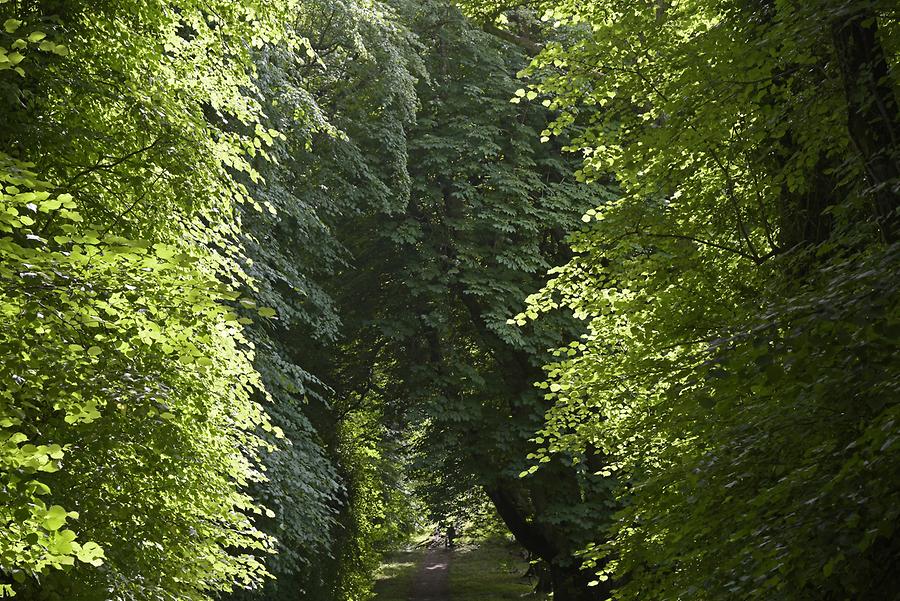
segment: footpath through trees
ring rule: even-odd
[[[449,565],[452,559],[452,553],[449,549],[433,548],[427,550],[423,559],[414,577],[409,597],[409,601],[450,601],[449,576]]]
[[[430,522],[460,541],[512,535],[553,601],[878,601],[900,598],[900,74],[900,13],[894,0],[0,0],[0,596],[42,601],[340,601],[368,599],[381,560]],[[412,553],[393,567],[404,596],[419,582],[424,596],[511,598],[533,585],[489,567],[524,561],[495,544],[447,553]]]

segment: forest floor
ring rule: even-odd
[[[418,548],[393,554],[387,558],[376,578],[375,589],[377,601],[545,601],[545,597],[533,593],[534,581],[523,576],[529,566],[515,548],[495,539],[453,550]]]

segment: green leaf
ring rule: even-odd
[[[11,18],[7,20],[3,23],[4,30],[8,33],[14,33],[22,24],[23,21]]]
[[[54,534],[51,538],[51,542],[49,546],[50,551],[58,555],[67,555],[72,554],[75,550],[77,543],[75,543],[76,535],[72,530],[63,530]]]
[[[46,512],[42,521],[42,526],[46,529],[52,531],[58,530],[60,528],[65,524],[68,514],[64,508],[58,505],[52,505]]]
[[[105,557],[104,550],[95,542],[90,541],[80,546],[76,551],[76,556],[79,561],[92,565],[96,567],[103,565]]]

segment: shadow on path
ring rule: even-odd
[[[451,554],[447,549],[429,549],[414,578],[410,592],[409,601],[449,601],[448,570]]]

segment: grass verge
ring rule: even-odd
[[[375,601],[408,601],[412,581],[425,554],[425,549],[415,549],[404,551],[398,551],[387,556],[376,574],[374,583]]]
[[[498,538],[492,538],[454,552],[449,565],[449,583],[452,601],[546,601],[547,596],[533,594],[534,582],[528,578],[523,577],[529,565],[522,557],[518,547],[509,544]]]

